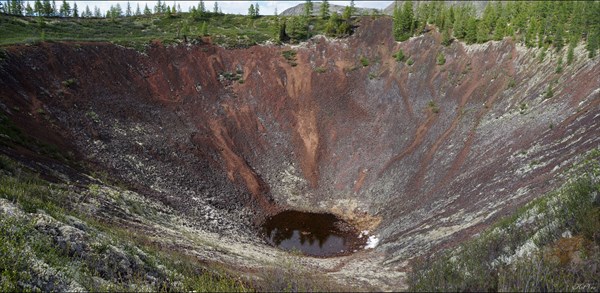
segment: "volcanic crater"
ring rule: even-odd
[[[560,173],[585,152],[598,147],[600,139],[600,66],[597,59],[587,59],[582,45],[576,48],[576,62],[556,74],[552,51],[542,63],[535,58],[539,50],[525,48],[508,39],[470,46],[456,41],[446,48],[440,44],[441,35],[433,31],[398,44],[391,34],[392,20],[362,18],[354,34],[346,39],[329,39],[320,35],[296,46],[259,45],[243,49],[225,49],[209,43],[169,45],[153,43],[145,53],[108,43],[47,42],[31,46],[21,45],[7,47],[7,57],[0,62],[0,109],[25,133],[60,149],[82,163],[72,166],[21,148],[1,150],[47,172],[55,181],[65,177],[84,185],[100,173],[142,196],[151,205],[160,205],[165,212],[160,217],[141,220],[102,204],[93,215],[145,233],[172,248],[209,262],[216,262],[250,274],[255,268],[274,266],[287,252],[272,246],[261,234],[261,224],[285,210],[332,214],[350,224],[356,231],[380,240],[377,246],[330,258],[302,256],[302,264],[340,281],[366,288],[401,289],[412,257],[429,254],[473,236],[495,220],[563,182]],[[396,62],[393,54],[401,49],[414,63]],[[444,65],[435,64],[439,52],[447,57]],[[283,52],[296,51],[293,62]],[[548,88],[554,89],[551,98],[545,94]]]

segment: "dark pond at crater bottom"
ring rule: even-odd
[[[296,211],[284,211],[266,220],[262,227],[266,239],[270,244],[285,250],[290,251],[296,250],[301,252],[306,255],[321,257],[336,256],[348,254],[364,247],[367,237],[358,238],[359,233],[353,226],[331,214],[308,213]]]

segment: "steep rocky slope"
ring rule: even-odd
[[[250,274],[255,268],[271,266],[286,254],[266,245],[258,235],[258,226],[265,217],[285,209],[335,213],[381,239],[379,247],[332,259],[301,258],[301,264],[335,278],[371,288],[400,289],[410,257],[432,252],[473,235],[493,221],[561,183],[561,172],[583,153],[598,146],[600,138],[600,65],[597,58],[589,60],[578,46],[576,62],[556,74],[556,53],[551,52],[539,63],[537,49],[525,49],[509,40],[469,46],[456,42],[447,48],[440,45],[440,37],[435,31],[399,44],[392,39],[390,19],[363,18],[353,37],[334,41],[321,36],[295,47],[259,46],[232,51],[211,45],[154,45],[145,53],[105,43],[47,43],[8,47],[5,60],[0,61],[0,110],[27,134],[68,151],[84,163],[79,173],[89,168],[119,181],[148,200],[159,203],[179,218],[139,221],[111,212],[110,220],[134,229],[148,229],[150,237],[203,260],[221,262]],[[23,161],[37,161],[37,155],[15,148],[2,147],[2,152]],[[397,61],[391,56],[400,49],[415,62],[411,65]],[[282,51],[296,50],[295,61],[286,60]],[[446,64],[436,65],[436,55],[445,54]]]

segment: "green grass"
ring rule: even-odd
[[[600,281],[597,277],[600,270],[600,202],[596,197],[600,192],[600,150],[596,149],[590,152],[584,160],[569,172],[570,180],[559,189],[533,201],[518,210],[512,215],[500,220],[477,237],[464,243],[457,248],[443,251],[432,257],[416,259],[413,264],[413,270],[408,277],[409,291],[574,291],[583,286],[600,289]],[[528,241],[539,247],[528,256],[515,257],[516,252]],[[566,250],[559,243],[579,243],[577,248]],[[576,237],[570,238],[562,238],[563,231],[570,231]],[[579,259],[573,261],[572,253],[577,254]],[[507,257],[513,257],[514,261],[507,261]],[[533,217],[534,222],[526,221]]]
[[[189,257],[152,244],[147,238],[139,238],[125,228],[106,223],[80,213],[69,203],[75,202],[78,195],[72,191],[43,180],[22,165],[0,154],[0,197],[14,204],[24,212],[24,216],[3,213],[0,220],[0,291],[47,290],[58,284],[66,285],[73,280],[84,286],[87,291],[138,291],[141,287],[153,291],[195,291],[242,292],[250,290],[248,286],[216,267],[206,267]],[[84,242],[89,244],[90,249],[79,250],[71,246],[78,243],[63,240],[48,228],[42,228],[37,223],[40,213],[48,215],[56,220],[61,226],[67,217],[79,218],[88,228],[84,229],[89,238]],[[115,253],[113,246],[121,250],[131,259],[140,259],[141,263],[130,274],[118,266],[120,252]],[[88,189],[99,198],[101,190],[100,186],[92,184]],[[146,275],[153,275],[158,281],[149,284]],[[108,282],[100,285],[92,279],[99,277]],[[35,263],[41,263],[41,272],[33,268]],[[28,287],[31,283],[42,287]]]
[[[326,68],[321,66],[322,67],[318,67],[314,68],[314,71],[317,73],[324,73],[328,70]]]
[[[403,51],[403,50],[400,49],[399,51],[392,55],[394,59],[398,62],[402,62],[404,61],[406,56],[405,55]]]
[[[368,58],[367,58],[363,56],[361,56],[359,60],[362,66],[365,67],[369,66],[370,63]]]
[[[430,110],[434,113],[439,113],[440,109],[438,105],[434,102],[436,101],[430,100],[432,101],[429,101],[427,105]]]
[[[282,50],[282,55],[287,62],[289,64],[293,67],[297,66],[297,59],[296,54],[297,56],[297,51],[293,50],[284,50],[283,52]]]
[[[188,13],[182,13],[169,17],[158,15],[123,17],[112,20],[105,18],[71,18],[19,17],[0,14],[0,45],[25,44],[36,44],[42,41],[76,41],[111,42],[143,51],[152,40],[159,40],[167,44],[183,42],[185,36],[181,32],[187,27],[190,31],[185,35],[188,42],[200,42],[202,23],[207,22],[207,33],[214,43],[230,48],[246,47],[270,41],[277,42],[275,37],[278,30],[278,16],[264,16],[254,19],[242,15],[222,14],[214,14],[210,13],[200,18],[194,18]],[[324,34],[326,21],[316,17],[310,17],[309,22],[314,28],[304,37],[309,37],[318,34]],[[0,53],[0,59],[5,58]]]
[[[445,54],[444,56],[443,52],[439,52],[436,57],[436,64],[439,65],[444,65],[446,61]]]

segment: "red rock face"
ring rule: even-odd
[[[390,20],[364,18],[355,34],[347,40],[330,40],[318,37],[296,49],[297,66],[293,66],[281,55],[289,47],[261,46],[229,51],[212,45],[166,47],[155,43],[146,54],[108,44],[45,43],[38,46],[17,46],[9,48],[9,58],[1,65],[0,98],[3,108],[15,122],[32,135],[76,152],[84,159],[130,183],[147,194],[193,215],[199,205],[212,205],[234,221],[251,222],[284,209],[334,211],[346,218],[374,218],[363,226],[379,232],[390,263],[473,234],[493,220],[561,183],[559,174],[580,154],[598,147],[600,128],[600,66],[597,60],[581,56],[561,74],[554,73],[557,61],[550,56],[541,64],[534,58],[537,51],[524,49],[510,40],[470,46],[456,42],[447,48],[440,45],[440,35],[432,33],[399,44],[392,40]],[[399,49],[415,61],[412,66],[394,60],[392,56]],[[240,220],[231,216],[248,207],[256,213]],[[444,52],[446,64],[436,65],[437,52]],[[547,100],[543,95],[550,84],[555,94]],[[223,72],[239,75],[243,82],[229,79]],[[63,80],[76,79],[74,86],[64,86]],[[369,59],[369,66],[361,66],[361,55]],[[46,109],[43,116],[36,109]]]

